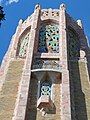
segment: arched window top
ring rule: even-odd
[[[23,36],[19,42],[18,47],[18,56],[21,57],[26,57],[26,54],[28,43],[30,31],[29,29],[24,36]]]
[[[68,32],[67,36],[68,34],[68,43],[69,51],[69,55],[71,58],[75,57],[79,57],[80,55],[80,48],[78,36],[73,30],[69,29]]]
[[[73,37],[77,39],[78,41],[78,34],[71,28],[69,28],[68,31],[68,35],[71,37]]]
[[[38,51],[38,52],[43,53],[43,52],[46,53],[58,53],[59,51],[59,30],[57,26],[53,25],[43,25],[40,30],[39,36]]]

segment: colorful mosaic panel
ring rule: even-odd
[[[61,61],[57,60],[41,60],[43,59],[39,60],[37,59],[33,61],[33,69],[54,69],[58,70],[60,67],[60,63],[59,62]]]
[[[49,95],[50,97],[51,93],[51,85],[50,84],[47,80],[43,82],[41,86],[41,95]]]
[[[41,52],[48,53],[46,52],[53,53],[58,53],[59,51],[59,30],[57,26],[51,25],[46,25],[42,27],[40,31],[39,38],[38,48],[38,52],[43,53]]]
[[[79,41],[76,35],[73,31],[69,30],[71,31],[68,31],[68,45],[69,51],[69,55],[71,58],[74,57],[79,57],[79,52],[80,50],[79,45]]]
[[[21,40],[19,44],[19,51],[18,56],[21,57],[26,57],[26,53],[27,49],[29,36],[30,32],[28,32]]]

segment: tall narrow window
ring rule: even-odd
[[[74,57],[79,57],[80,54],[79,50],[80,52],[79,42],[78,38],[74,31],[70,30],[68,32],[68,45],[69,55],[72,59]]]
[[[23,37],[22,38],[19,43],[18,48],[19,48],[18,52],[18,56],[21,57],[26,57],[26,53],[28,44],[29,36],[30,32],[26,32],[28,33]]]
[[[42,28],[40,29],[39,38],[38,48],[38,52],[43,53],[43,52],[46,53],[58,53],[59,51],[59,30],[57,26],[51,25],[46,25],[42,26]]]
[[[51,93],[51,85],[49,81],[47,80],[45,80],[41,85],[40,93],[42,93],[39,95],[43,96],[41,95],[49,95],[50,97]]]

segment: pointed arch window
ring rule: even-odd
[[[79,57],[80,55],[80,48],[79,41],[78,37],[73,30],[69,29],[71,30],[68,30],[68,43],[69,57],[71,58],[75,57]]]
[[[18,56],[20,57],[24,57],[22,58],[26,57],[26,54],[28,43],[30,31],[30,29],[21,39],[18,45]]]
[[[38,52],[43,53],[58,53],[59,51],[59,30],[57,26],[53,25],[45,25],[41,27],[39,35],[38,50]]]

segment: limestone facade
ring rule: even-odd
[[[3,91],[3,86],[6,80],[10,65],[11,62],[16,61],[22,61],[24,62],[24,66],[22,68],[21,78],[19,77],[18,91],[15,93],[16,97],[15,106],[13,110],[13,114],[11,116],[12,120],[89,120],[90,118],[90,108],[89,110],[90,102],[90,97],[88,92],[90,89],[90,50],[87,42],[87,38],[85,35],[83,26],[81,20],[75,21],[73,19],[66,11],[66,7],[65,4],[61,4],[59,9],[41,9],[40,5],[38,3],[35,7],[34,12],[31,16],[28,17],[25,21],[21,19],[18,24],[16,31],[12,38],[10,45],[3,59],[0,69],[0,91]],[[83,98],[86,105],[86,113],[82,119],[80,119],[80,116],[77,110],[78,106],[77,100],[77,94],[75,93],[75,89],[77,93],[79,89],[79,87],[78,86],[77,90],[74,85],[75,84],[75,75],[77,71],[77,69],[78,69],[78,76],[81,77],[80,79],[83,85],[82,87],[87,87],[85,86],[84,85],[84,81],[82,77],[83,73],[84,70],[85,72],[85,79],[86,83],[88,86],[88,90],[84,91],[86,95],[86,98],[82,96],[82,100]],[[46,41],[47,37],[46,35],[45,39],[45,47],[42,46],[43,43],[40,43],[41,45],[40,49],[41,49],[45,52],[40,52],[39,48],[39,38],[42,39],[41,37],[47,34],[48,36],[52,34],[52,31],[48,31],[50,32],[50,34],[46,33],[41,36],[40,35],[40,30],[44,29],[48,32],[47,28],[49,27],[53,27],[56,29],[54,30],[59,29],[59,34],[54,32],[49,42]],[[43,99],[40,99],[40,96],[44,80],[47,80],[45,81],[46,83],[49,79],[52,84],[47,86],[50,87],[50,100],[47,100],[47,102],[43,101],[46,97],[42,95]],[[53,39],[56,37],[59,44],[56,48],[56,44]],[[42,109],[37,106],[38,102],[38,100],[40,105],[41,103]],[[79,68],[74,68],[77,64]],[[72,44],[68,41],[74,41]],[[27,33],[29,34],[25,37],[24,37]],[[56,52],[56,49],[58,49],[58,52]],[[79,78],[76,79],[79,81]],[[20,50],[20,54],[18,54],[19,52]],[[9,119],[6,120],[10,120],[10,117]],[[74,63],[74,65],[71,64]]]

